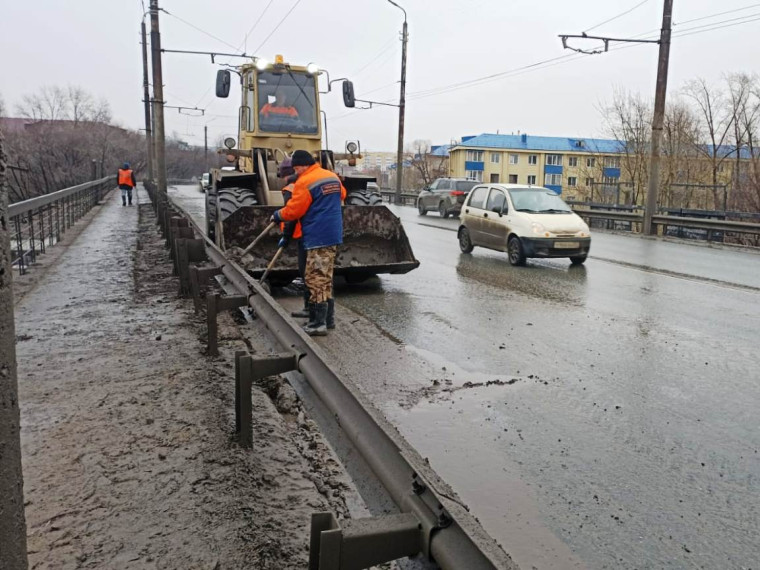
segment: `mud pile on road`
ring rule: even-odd
[[[82,236],[82,251],[69,250],[65,265],[50,271],[40,288],[29,295],[17,310],[22,411],[25,490],[31,568],[267,569],[304,568],[308,563],[308,534],[311,514],[323,510],[347,517],[348,479],[288,385],[278,378],[266,380],[253,394],[254,450],[243,450],[234,443],[234,351],[247,349],[229,315],[220,315],[220,358],[205,357],[203,319],[193,315],[191,302],[177,298],[177,282],[148,204],[141,204],[139,225],[119,208],[106,208]]]

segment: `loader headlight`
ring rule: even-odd
[[[308,63],[307,68],[308,73],[313,74],[317,74],[320,70],[317,64],[313,63]]]
[[[255,63],[256,67],[259,71],[263,71],[268,67],[269,63],[266,59],[260,58],[258,58]]]
[[[229,149],[230,149],[234,148],[236,144],[236,140],[232,137],[228,137],[224,139],[224,145]]]
[[[347,143],[346,148],[348,152],[352,154],[356,152],[358,148],[357,144],[352,141]]]

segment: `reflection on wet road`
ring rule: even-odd
[[[600,233],[593,234],[591,256],[584,267],[573,267],[565,260],[529,260],[527,267],[511,268],[505,255],[477,248],[471,255],[460,254],[455,233],[458,221],[418,216],[411,207],[394,210],[401,216],[421,268],[406,275],[386,276],[361,288],[341,288],[339,303],[370,319],[415,358],[434,363],[439,374],[423,381],[431,387],[410,405],[403,405],[395,393],[377,395],[376,403],[430,463],[454,487],[485,526],[523,568],[551,568],[584,565],[594,568],[755,568],[760,555],[760,431],[757,418],[760,401],[758,342],[760,327],[760,255],[735,250]],[[551,546],[538,529],[548,528],[574,556],[546,555]]]
[[[591,256],[584,267],[571,267],[566,260],[529,261],[527,267],[511,268],[505,255],[478,248],[470,255],[460,254],[454,231],[459,221],[417,216],[410,207],[399,210],[421,268],[405,276],[383,276],[375,295],[343,293],[339,301],[370,318],[413,350],[438,363],[454,387],[486,379],[518,379],[517,383],[464,389],[424,399],[410,411],[388,403],[384,409],[403,429],[406,436],[467,501],[484,524],[526,567],[542,557],[506,533],[515,524],[505,519],[531,516],[524,494],[533,494],[540,520],[525,521],[522,528],[529,538],[531,525],[546,524],[591,568],[753,568],[760,556],[757,539],[760,534],[760,435],[757,418],[760,401],[757,342],[760,329],[760,255],[733,250],[598,233],[593,236]]]

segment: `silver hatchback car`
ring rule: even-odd
[[[479,181],[462,178],[438,178],[432,184],[421,191],[417,200],[417,204],[419,215],[425,215],[429,211],[437,211],[442,218],[447,218],[451,215],[459,215],[462,205],[470,191]]]

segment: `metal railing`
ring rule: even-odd
[[[760,223],[745,221],[738,221],[688,216],[658,214],[653,216],[652,223],[657,226],[662,226],[664,232],[669,227],[689,229],[705,230],[707,234],[707,240],[711,239],[713,233],[726,233],[760,235]],[[573,210],[580,216],[588,221],[595,220],[604,220],[616,222],[629,222],[631,231],[640,231],[640,226],[643,222],[643,214],[628,208],[612,210],[590,209],[578,207],[582,204],[573,204]],[[755,219],[754,215],[747,214],[738,217]],[[723,216],[733,214],[724,212]]]
[[[20,202],[10,204],[8,210],[11,238],[12,266],[18,270],[20,274],[24,274],[29,266],[35,263],[38,254],[44,254],[47,248],[60,241],[62,235],[97,204],[115,184],[115,176],[109,176],[101,179],[82,184]]]
[[[243,352],[236,353],[236,436],[242,446],[251,441],[250,387],[252,379],[293,370],[299,371],[327,408],[387,495],[397,506],[399,513],[354,521],[337,521],[330,513],[316,513],[312,519],[309,569],[318,570],[366,567],[419,553],[445,570],[513,570],[515,565],[428,464],[385,419],[381,413],[361,395],[353,384],[332,366],[322,349],[308,337],[261,284],[226,256],[179,205],[149,185],[148,191],[158,210],[157,220],[167,240],[183,292],[192,291],[197,307],[199,303],[199,275],[223,275],[238,294],[218,299],[209,295],[209,350],[212,350],[213,319],[220,306],[231,307],[249,306],[285,351],[276,355],[254,357]],[[206,266],[191,265],[203,261]]]
[[[403,192],[401,194],[402,204],[410,204],[415,205],[419,193]],[[383,198],[383,200],[393,204],[396,194],[394,190],[381,189],[379,192]]]

